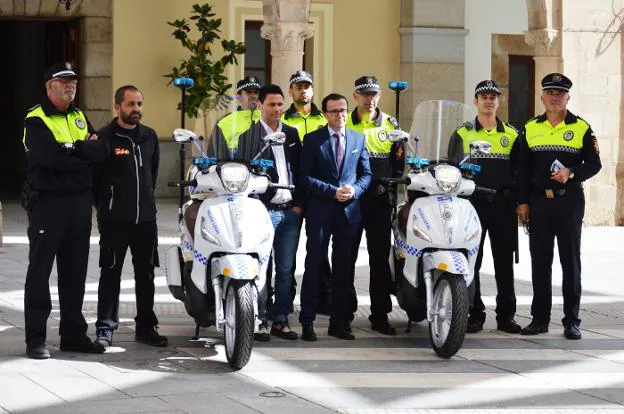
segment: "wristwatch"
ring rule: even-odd
[[[569,168],[569,172],[570,171],[568,179],[573,179],[575,174],[574,175],[574,170],[571,168]]]

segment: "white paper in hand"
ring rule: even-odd
[[[551,165],[550,170],[553,174],[559,171],[561,169],[566,167],[558,160],[556,158]]]

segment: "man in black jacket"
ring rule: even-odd
[[[28,213],[29,261],[24,290],[25,332],[28,358],[45,359],[51,357],[46,345],[46,324],[52,308],[49,284],[50,273],[55,259],[57,263],[60,321],[61,351],[104,353],[104,348],[92,342],[86,334],[87,324],[82,314],[88,259],[91,228],[91,194],[92,184],[91,163],[103,160],[106,155],[106,148],[97,138],[92,127],[83,113],[72,104],[77,90],[78,76],[69,63],[60,63],[49,68],[45,73],[46,94],[40,104],[29,110],[24,123],[24,143],[28,167],[23,204]]]
[[[275,302],[273,306],[273,322],[270,334],[268,330],[266,312],[267,290],[266,286],[260,293],[259,304],[259,318],[262,322],[259,331],[254,336],[257,341],[269,341],[271,335],[295,341],[299,335],[289,327],[288,315],[293,312],[292,273],[294,269],[303,210],[303,197],[301,192],[282,189],[268,191],[259,197],[269,212],[275,231],[273,246],[275,265]],[[270,133],[282,132],[287,136],[284,145],[271,146],[264,151],[260,158],[273,160],[274,166],[267,171],[273,183],[292,185],[298,182],[301,145],[297,130],[282,123],[280,119],[284,102],[283,93],[278,85],[267,85],[259,89],[259,98],[261,105],[261,120],[239,137],[237,157],[244,161],[252,160],[265,146],[263,138]]]
[[[135,86],[127,85],[118,89],[115,94],[115,110],[119,115],[97,133],[108,145],[110,152],[105,162],[99,165],[94,176],[94,188],[100,235],[100,256],[99,263],[101,270],[98,292],[97,342],[107,347],[112,344],[113,331],[117,329],[119,322],[118,314],[121,272],[127,249],[131,250],[135,276],[135,290],[137,311],[135,341],[155,346],[167,346],[167,338],[158,334],[156,329],[158,322],[153,310],[154,300],[154,267],[158,266],[156,210],[154,193],[159,163],[159,148],[157,135],[154,130],[140,123],[143,110],[143,95]]]

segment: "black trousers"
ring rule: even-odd
[[[497,288],[496,305],[497,320],[508,320],[514,317],[516,310],[516,299],[514,287],[513,258],[517,237],[517,218],[514,205],[497,202],[490,203],[474,200],[473,204],[477,212],[482,226],[482,233],[479,250],[475,265],[475,274],[473,283],[474,291],[474,298],[473,305],[470,310],[470,320],[476,322],[485,322],[485,306],[481,298],[480,281],[480,272],[483,256],[483,250],[486,234],[489,234],[495,272],[495,279]]]
[[[24,297],[25,327],[26,344],[42,344],[46,338],[46,324],[52,308],[49,279],[55,258],[57,265],[60,320],[59,333],[61,337],[79,337],[86,334],[87,324],[82,314],[88,259],[92,204],[90,192],[79,195],[60,197],[42,193],[33,208],[28,214],[29,224],[28,230],[29,244],[29,263],[26,276]]]
[[[157,325],[158,321],[153,310],[155,289],[154,282],[154,268],[159,265],[157,246],[158,245],[156,221],[142,222],[136,224],[102,221],[98,224],[100,228],[100,256],[99,263],[101,270],[98,291],[98,318],[96,324],[96,329],[117,329],[119,322],[118,312],[121,274],[126,252],[130,248],[134,270],[135,289],[137,313],[135,318],[137,331],[147,330]]]
[[[549,199],[540,194],[532,194],[530,201],[530,213],[529,217],[530,233],[529,237],[532,266],[533,299],[531,309],[531,313],[535,321],[546,323],[550,321],[552,302],[552,266],[554,251],[554,240],[556,236],[562,270],[562,289],[564,304],[564,325],[574,322],[580,323],[579,312],[581,293],[581,261],[580,257],[581,231],[585,202],[583,192],[580,190],[576,192],[569,192],[564,195]]]
[[[392,304],[390,295],[392,290],[392,278],[389,263],[391,232],[391,209],[386,194],[380,195],[368,193],[361,197],[360,202],[362,221],[354,244],[350,280],[349,310],[354,314],[357,310],[357,295],[354,287],[355,265],[363,232],[366,231],[366,236],[369,259],[370,274],[369,285],[369,291],[371,303],[371,312],[370,321],[387,321],[387,314],[392,311]]]

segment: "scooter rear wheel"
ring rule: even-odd
[[[444,273],[438,280],[434,289],[432,306],[433,320],[429,325],[430,339],[433,349],[440,357],[449,358],[457,353],[463,344],[465,336],[467,324],[469,308],[469,298],[467,288],[464,279],[460,276]]]
[[[224,337],[226,358],[230,366],[234,369],[238,370],[244,367],[249,361],[252,349],[253,341],[254,327],[253,284],[249,281],[231,281],[228,286],[224,305],[225,313],[225,318]]]

